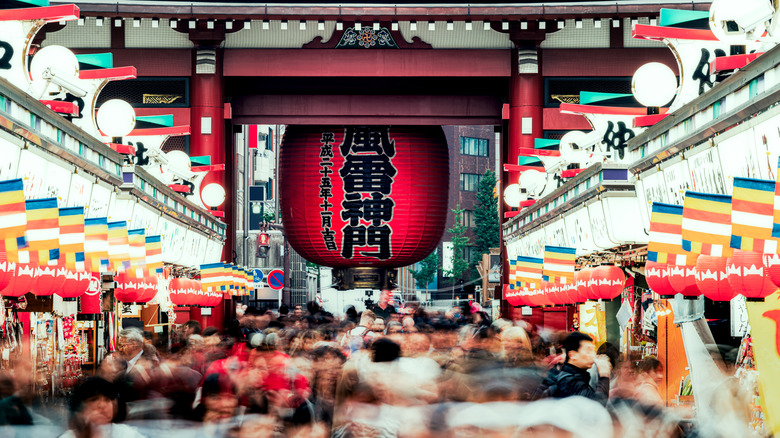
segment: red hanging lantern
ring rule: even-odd
[[[729,301],[738,295],[732,288],[728,281],[727,268],[727,258],[704,255],[700,255],[697,260],[696,267],[696,283],[698,288],[704,296],[714,301]]]
[[[676,292],[681,294],[687,298],[694,298],[700,296],[701,294],[696,284],[696,270],[695,266],[685,266],[669,265],[669,282],[671,286]]]
[[[563,305],[575,304],[577,301],[577,286],[575,280],[571,281],[573,282],[563,285]]]
[[[645,276],[647,283],[651,290],[658,294],[663,298],[673,298],[676,292],[670,283],[669,272],[669,267],[667,264],[648,261],[645,267]]]
[[[575,272],[576,296],[575,303],[584,303],[588,300],[589,296],[589,290],[588,283],[590,275],[592,268],[587,267]]]
[[[767,273],[770,279],[776,286],[780,287],[780,257],[776,254],[764,254],[763,257],[764,265],[767,269]]]
[[[503,298],[512,306],[516,307],[522,305],[522,290],[510,288],[510,286],[505,284],[503,288]]]
[[[0,293],[3,297],[20,297],[31,291],[35,286],[37,271],[37,266],[35,266],[30,264],[8,263],[9,269],[13,269],[11,281],[9,283]]]
[[[40,266],[36,268],[36,280],[33,284],[32,293],[38,297],[49,297],[54,294],[57,281],[56,277],[57,271],[56,266],[46,266],[40,267]]]
[[[62,271],[63,283],[61,288],[54,292],[65,301],[72,301],[84,294],[90,285],[92,277],[91,273],[87,272],[82,272],[72,271],[66,268]]]
[[[598,284],[598,278],[594,277],[594,273],[596,268],[592,268],[589,274],[587,282],[587,296],[588,300],[596,301],[599,299]]]
[[[394,268],[413,264],[427,256],[438,244],[445,227],[448,210],[449,156],[446,138],[440,126],[292,126],[286,128],[280,152],[280,178],[291,183],[280,185],[281,208],[286,234],[292,247],[307,260],[325,266],[344,269],[369,266],[379,268]]]
[[[9,285],[12,278],[13,273],[13,269],[11,265],[7,260],[7,253],[3,251],[4,252],[0,252],[0,292]]]
[[[115,278],[116,286],[114,293],[115,298],[122,303],[136,303],[140,297],[142,292],[139,288],[140,280],[131,277],[125,273],[118,273]]]
[[[145,275],[137,280],[138,285],[139,295],[136,302],[138,304],[143,304],[147,303],[152,300],[156,296],[157,290],[157,280],[156,276]]]
[[[93,319],[98,315],[102,313],[101,299],[102,297],[102,275],[99,273],[91,273],[89,284],[84,293],[79,298],[80,305],[79,314]],[[79,273],[80,276],[83,273]]]
[[[622,269],[613,265],[603,265],[595,268],[591,274],[590,280],[595,282],[591,287],[598,299],[607,300],[611,300],[619,296],[623,291],[625,280],[625,275]]]
[[[182,283],[183,278],[178,277],[171,280],[168,288],[171,301],[174,305],[179,306],[188,306]]]
[[[777,288],[771,280],[764,266],[763,254],[751,251],[735,250],[733,256],[727,262],[728,281],[732,288],[735,292],[743,295],[749,301],[763,301],[768,296],[775,292]]]

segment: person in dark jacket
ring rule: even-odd
[[[611,365],[609,359],[604,355],[597,356],[593,340],[589,335],[578,332],[572,332],[564,340],[562,345],[565,352],[565,360],[560,369],[553,368],[542,384],[544,388],[542,396],[561,398],[572,396],[582,396],[599,402],[606,405],[609,393]],[[588,371],[595,363],[597,367],[599,376],[595,391],[589,384],[590,378]]]

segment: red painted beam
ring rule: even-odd
[[[595,114],[618,115],[633,115],[638,116],[647,115],[647,109],[643,107],[615,107],[590,105],[572,104],[562,103],[560,106],[560,111],[572,114]],[[660,108],[661,115],[667,112],[669,108]]]
[[[533,205],[537,202],[537,200],[531,199],[530,200],[522,201],[520,203],[520,207],[524,208],[525,207],[529,207]]]
[[[186,185],[176,184],[171,184],[167,186],[176,192],[181,193],[190,193],[190,187]]]
[[[315,125],[324,124],[343,124],[346,119],[352,124],[467,125],[492,125],[501,123],[502,101],[495,96],[429,95],[248,95],[234,97],[232,103],[234,124],[264,124],[271,123]]]
[[[510,211],[504,213],[504,218],[511,218],[516,216],[520,214],[520,211]]]
[[[536,149],[534,148],[518,148],[519,156],[537,156],[556,157],[560,157],[560,151],[558,150]]]
[[[564,178],[568,178],[576,176],[580,173],[586,169],[566,169],[561,172],[561,177]]]
[[[288,49],[233,49],[224,51],[224,76],[295,77],[496,77],[510,77],[510,51],[493,49],[485,50],[349,50],[330,49],[310,50]]]
[[[710,63],[710,69],[711,73],[733,70],[741,68],[748,64],[764,53],[763,51],[759,53],[755,53],[735,55],[729,56],[717,57],[712,61]]]
[[[544,171],[544,167],[532,166],[520,165],[508,164],[504,164],[503,167],[504,171],[509,172],[523,172],[527,170],[533,170]]]
[[[214,210],[210,210],[210,212],[213,216],[223,218],[225,217],[225,213],[224,211]]]
[[[670,39],[689,40],[718,41],[717,37],[713,33],[710,29],[691,29],[659,26],[655,26],[640,24],[634,24],[632,31],[632,37],[641,39],[656,40]]]
[[[171,127],[156,128],[142,129],[135,129],[128,134],[127,137],[142,136],[165,135],[177,136],[186,135],[190,135],[190,126],[175,126]]]
[[[652,61],[663,63],[678,73],[677,63],[671,51],[666,48],[644,48],[640,50],[633,48],[625,48],[579,49],[547,49],[542,51],[542,61],[541,66],[543,77],[569,77],[573,76],[592,77],[615,77],[620,76],[631,77],[640,66]],[[594,62],[597,58],[601,62]]]
[[[41,100],[39,101],[52,110],[60,114],[74,115],[78,115],[79,112],[77,104],[73,102],[69,102],[54,100]]]
[[[191,167],[190,171],[195,172],[199,172],[220,171],[224,171],[225,169],[225,165],[223,164],[215,164],[217,165],[199,166]]]
[[[135,67],[129,66],[121,67],[89,70],[84,70],[79,72],[79,79],[107,79],[114,80],[133,79],[137,77],[137,72]]]
[[[106,143],[107,145],[117,152],[121,154],[130,155],[135,155],[136,151],[135,147],[130,145],[119,144],[113,143]]]
[[[593,129],[592,127],[585,117],[579,114],[562,113],[558,108],[543,108],[543,130],[560,130],[564,131],[575,130],[589,131]]]
[[[668,113],[666,114],[657,114],[640,116],[633,118],[633,127],[648,127],[653,125],[657,123],[661,120],[669,115]]]
[[[79,7],[74,4],[43,7],[14,9],[0,10],[0,21],[31,21],[41,19],[50,22],[73,20],[78,19],[80,15]]]

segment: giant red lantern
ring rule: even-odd
[[[669,267],[667,264],[648,261],[645,267],[645,278],[650,289],[664,298],[672,297],[677,293],[670,283],[669,272]]]
[[[35,286],[37,271],[37,266],[29,264],[13,263],[8,263],[9,270],[12,270],[12,276],[9,283],[0,293],[3,297],[20,297],[31,291]]]
[[[694,298],[702,294],[701,293],[696,284],[696,270],[695,266],[687,266],[669,265],[669,283],[674,290],[687,298]]]
[[[329,126],[288,126],[282,143],[280,159],[280,178],[285,181],[280,190],[282,215],[286,234],[293,248],[306,259],[321,265],[337,268],[336,278],[344,278],[341,270],[372,267],[379,268],[394,268],[413,264],[430,254],[436,247],[444,230],[448,207],[449,163],[447,141],[440,126]]]
[[[696,283],[698,288],[704,296],[714,301],[729,301],[738,295],[732,288],[728,281],[727,266],[727,258],[705,255],[700,255],[697,260],[696,267]]]
[[[774,293],[777,288],[771,280],[764,266],[763,254],[751,251],[734,250],[734,255],[727,262],[728,281],[732,288],[736,293],[741,294],[749,301],[763,301],[764,298]]]
[[[619,296],[623,291],[625,280],[625,275],[622,269],[613,265],[605,265],[594,268],[590,276],[591,290],[597,299],[607,300],[611,300]]]

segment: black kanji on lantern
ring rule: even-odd
[[[342,229],[342,256],[347,259],[354,257],[355,247],[375,247],[378,251],[361,251],[360,255],[386,260],[392,256],[391,243],[392,230],[387,223],[392,220],[395,201],[389,197],[397,170],[391,161],[395,154],[395,143],[389,136],[389,128],[361,127],[351,127],[346,129],[344,141],[338,149],[344,157],[344,163],[339,170],[345,195],[341,203],[341,220],[348,222]]]
[[[328,200],[333,197],[332,192],[332,184],[330,175],[334,173],[331,169],[332,166],[334,134],[331,132],[324,132],[320,138],[321,146],[319,157],[320,159],[320,168],[319,172],[321,175],[319,189],[319,197],[322,201],[320,208],[321,224],[322,228],[321,233],[327,250],[334,251],[338,249],[335,240],[335,233],[332,229],[332,213],[329,208],[335,206]]]

